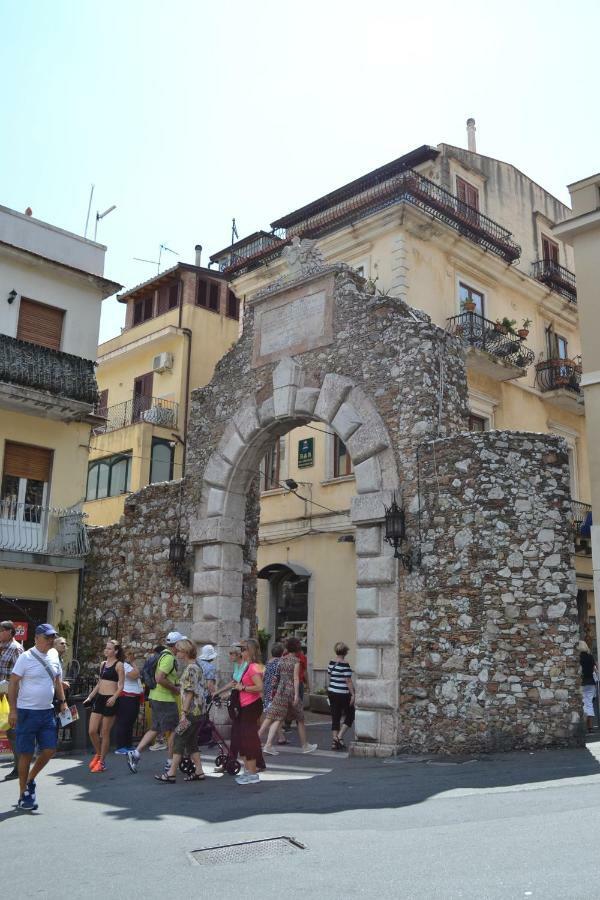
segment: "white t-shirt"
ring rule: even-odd
[[[139,677],[138,679],[127,677],[134,667],[129,663],[124,661],[124,670],[125,674],[123,690],[125,693],[140,694],[143,692],[143,686]]]
[[[62,681],[63,673],[62,664],[60,660],[60,656],[57,649],[51,647],[47,654],[48,659],[54,663],[55,661],[59,665],[60,671],[60,676]]]
[[[17,700],[17,708],[39,710],[51,709],[54,696],[54,684],[51,680],[44,666],[33,657],[31,649],[20,654],[11,673],[21,678]],[[60,677],[60,664],[48,654],[44,654],[40,651],[35,651],[40,654],[54,671],[56,677]]]

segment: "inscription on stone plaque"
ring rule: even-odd
[[[311,346],[326,334],[326,291],[321,291],[264,311],[260,316],[259,356],[263,357],[290,351],[294,348],[306,345]]]

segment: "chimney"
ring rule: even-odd
[[[198,244],[196,245],[195,246],[195,265],[198,267],[202,266],[201,265],[202,245]]]
[[[472,152],[476,152],[476,133],[475,119],[470,117],[467,122],[468,150]]]
[[[31,207],[27,207],[24,214],[29,217],[31,217],[33,214]]]

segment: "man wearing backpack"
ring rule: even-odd
[[[177,683],[177,664],[173,650],[176,643],[186,638],[179,632],[173,631],[168,634],[165,640],[165,648],[156,658],[154,672],[149,672],[145,666],[142,673],[146,686],[150,688],[149,695],[152,716],[151,727],[143,736],[136,749],[127,753],[128,765],[132,773],[136,773],[142,753],[155,739],[158,733],[169,732],[168,747],[169,759],[172,754],[173,734],[179,722],[179,712],[176,700],[179,694]]]

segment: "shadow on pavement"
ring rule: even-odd
[[[54,759],[41,777],[78,789],[74,803],[103,804],[102,815],[121,820],[153,821],[172,815],[210,822],[239,822],[247,817],[291,813],[329,814],[345,810],[398,809],[417,804],[448,792],[501,789],[514,791],[524,784],[531,788],[578,784],[576,780],[600,775],[600,745],[591,743],[587,748],[499,754],[459,759],[400,757],[387,760],[342,758],[329,754],[307,756],[291,752],[268,760],[269,767],[258,785],[239,786],[231,776],[215,775],[199,783],[184,783],[180,774],[177,785],[158,784],[152,776],[163,768],[165,753],[145,753],[137,775],[130,774],[124,757],[111,756],[108,771],[100,775],[91,775],[86,765],[90,758],[68,757]],[[0,814],[0,822],[21,814],[12,809]],[[204,756],[205,772],[212,772],[212,756]],[[8,794],[0,790],[3,805]]]

